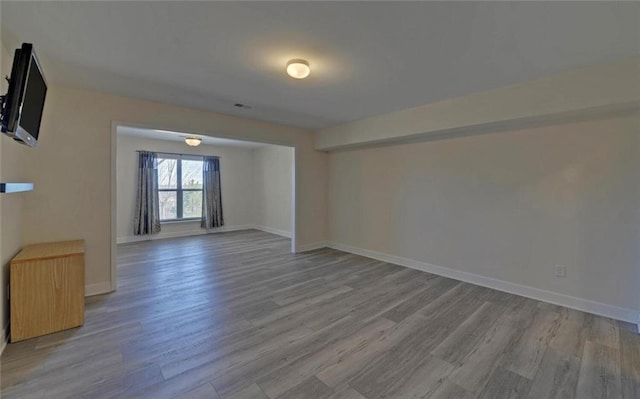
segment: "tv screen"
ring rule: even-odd
[[[32,43],[23,43],[22,47],[16,50],[9,85],[9,90],[6,97],[2,115],[2,131],[22,143],[34,147],[38,139],[41,121],[47,90],[47,85],[40,65],[37,58]]]

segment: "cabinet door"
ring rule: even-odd
[[[69,256],[50,259],[37,259],[11,264],[10,275],[11,341],[13,342],[54,332],[82,325],[84,321],[84,257],[81,253]]]

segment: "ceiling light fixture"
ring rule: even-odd
[[[286,68],[287,74],[293,78],[298,79],[303,79],[310,75],[310,69],[309,64],[307,61],[300,59],[295,59],[289,61]]]
[[[200,145],[202,141],[202,139],[197,137],[191,136],[185,138],[185,143],[190,146],[192,147],[196,147]]]

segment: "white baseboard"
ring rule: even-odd
[[[274,234],[288,238],[291,238],[291,233],[287,231],[279,229],[277,229],[265,226],[254,225],[253,228],[262,231],[269,233]]]
[[[9,340],[8,331],[8,325],[9,327],[8,321],[7,323],[2,329],[0,333],[1,333],[0,340],[0,356],[1,356]]]
[[[206,230],[201,228],[196,230],[192,230],[173,232],[160,232],[159,234],[139,236],[134,236],[118,237],[115,243],[120,244],[144,241],[191,236],[222,232],[226,232],[251,229],[257,229],[257,227],[253,225],[240,225],[236,226],[225,226],[218,228]]]
[[[324,248],[328,246],[328,243],[324,241],[317,241],[319,242],[315,242],[307,244],[296,245],[295,252],[296,253],[300,253],[318,249]]]
[[[325,246],[338,250],[422,271],[510,293],[594,314],[636,324],[640,322],[640,312],[634,309],[624,308],[536,288],[515,283],[483,276],[446,267],[439,266],[411,259],[360,248],[334,242],[327,242]]]
[[[89,284],[85,285],[85,297],[103,294],[107,293],[112,292],[111,285],[111,281],[97,283],[93,284]]]

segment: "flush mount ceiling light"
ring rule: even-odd
[[[190,136],[185,138],[185,143],[190,146],[195,147],[199,146],[201,144],[202,140],[202,139],[192,136]]]
[[[293,78],[298,79],[303,79],[310,75],[310,69],[309,64],[307,61],[300,59],[295,59],[289,61],[286,68],[287,74]]]

